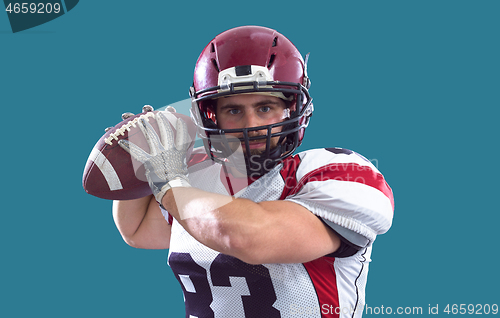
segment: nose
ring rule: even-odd
[[[244,118],[244,122],[245,128],[248,128],[260,126],[260,121],[257,115],[253,112],[245,112]]]
[[[244,122],[245,128],[249,128],[261,126],[265,124],[262,121],[254,112],[246,112],[244,118]],[[260,130],[256,131],[249,131],[248,133],[250,137],[255,136],[262,135],[266,135],[266,130]]]

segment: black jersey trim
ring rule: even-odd
[[[356,245],[352,243],[345,238],[336,231],[329,226],[322,218],[318,216],[319,219],[338,236],[341,241],[341,243],[339,247],[336,251],[324,256],[331,257],[343,258],[352,256],[358,252],[362,247]]]

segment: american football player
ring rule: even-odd
[[[185,121],[177,120],[174,134],[164,114],[156,115],[160,135],[145,121],[140,126],[150,146],[148,152],[127,141],[121,141],[120,145],[145,166],[147,177],[154,195],[136,200],[114,201],[113,213],[116,224],[123,238],[129,245],[140,248],[169,249],[168,262],[184,293],[186,317],[361,317],[365,301],[365,287],[373,242],[378,234],[384,233],[391,227],[394,205],[392,191],[377,168],[361,155],[346,149],[328,147],[294,153],[302,141],[313,112],[313,106],[309,91],[311,82],[307,74],[307,56],[305,61],[295,46],[283,35],[272,29],[254,26],[244,26],[228,30],[215,37],[202,51],[196,64],[191,90],[193,123],[197,126],[204,146],[189,152],[190,156],[186,158],[188,140]]]

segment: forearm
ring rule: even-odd
[[[234,256],[240,258],[246,257],[241,254],[249,252],[248,245],[252,242],[250,238],[255,236],[264,222],[257,222],[258,215],[263,212],[258,205],[252,201],[245,199],[236,199],[229,196],[212,193],[200,190],[196,188],[174,188],[167,192],[162,201],[163,204],[167,210],[184,228],[190,235],[203,244],[222,253]]]
[[[300,263],[307,262],[335,251],[341,243],[338,237],[307,209],[293,202],[281,201],[268,201],[257,203],[247,199],[237,198],[206,192],[195,188],[174,188],[167,192],[162,201],[164,206],[189,234],[201,243],[217,251],[237,258],[251,264],[278,263]]]

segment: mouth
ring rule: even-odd
[[[249,140],[249,146],[250,150],[259,149],[264,148],[265,150],[266,145],[267,135],[258,135],[249,137],[262,137],[257,139],[251,140]],[[245,145],[243,141],[242,145],[244,149],[245,147]]]
[[[249,142],[249,148],[252,149],[258,149],[266,146],[266,143],[264,142]]]
[[[248,136],[252,138],[258,137],[256,139],[248,141],[249,147],[252,150],[256,149],[265,148],[266,146],[267,135],[257,135],[253,136]],[[243,137],[242,136],[238,138],[240,141],[242,148],[244,151],[246,150],[245,141]]]

